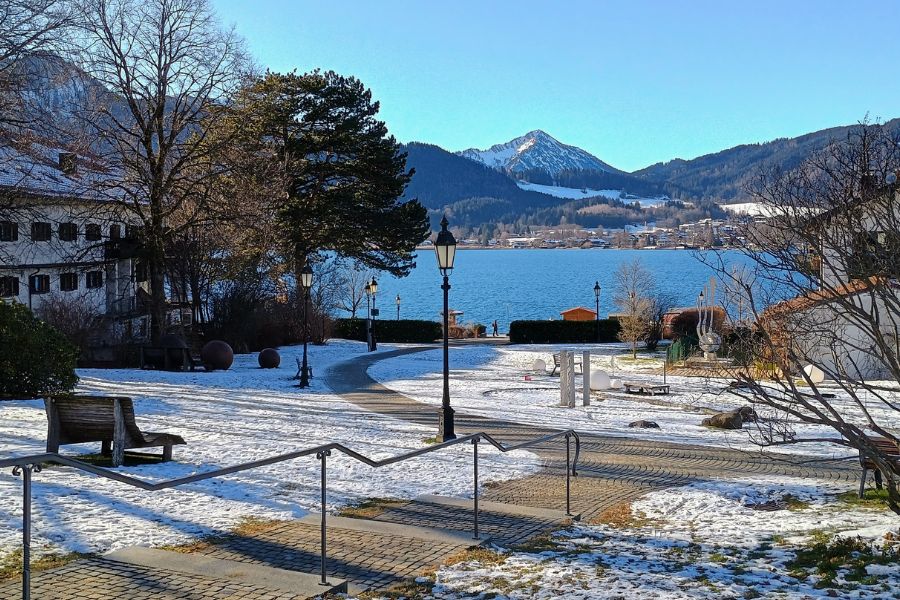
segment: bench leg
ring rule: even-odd
[[[876,469],[875,471],[874,469],[874,476],[876,488],[878,490],[882,490],[883,488],[882,479],[882,475],[880,470]]]
[[[101,455],[107,457],[112,455],[112,442],[108,440],[104,440],[106,441],[102,441],[101,450]]]
[[[163,448],[162,461],[167,462],[172,460],[172,456],[173,446],[171,445],[164,445]]]
[[[112,461],[112,466],[115,467],[121,466],[124,462],[124,444],[113,444]]]
[[[865,493],[865,487],[867,475],[867,469],[863,466],[861,479],[859,489],[859,498],[863,500]]]

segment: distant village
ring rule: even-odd
[[[567,225],[542,227],[532,226],[528,235],[518,235],[504,232],[494,236],[459,236],[461,248],[520,249],[593,248],[634,249],[696,249],[745,247],[746,240],[742,233],[748,219],[761,220],[759,216],[755,217],[743,215],[732,215],[725,219],[706,218],[693,223],[682,224],[676,227],[659,227],[651,223],[620,228],[583,228],[577,225]],[[422,246],[429,246],[432,242],[426,241]]]

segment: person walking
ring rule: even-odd
[[[496,319],[495,319],[492,324],[492,336],[497,338],[498,334],[498,323]]]

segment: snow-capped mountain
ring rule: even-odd
[[[542,172],[554,180],[562,171],[591,171],[617,174],[622,173],[584,150],[560,142],[542,130],[535,130],[505,143],[495,145],[486,150],[468,149],[457,153],[462,156],[482,163],[488,166],[505,172],[515,177],[520,178],[534,172]]]

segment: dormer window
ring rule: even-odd
[[[75,153],[65,152],[60,152],[58,155],[58,166],[60,171],[67,175],[73,175],[77,173],[77,156]]]

